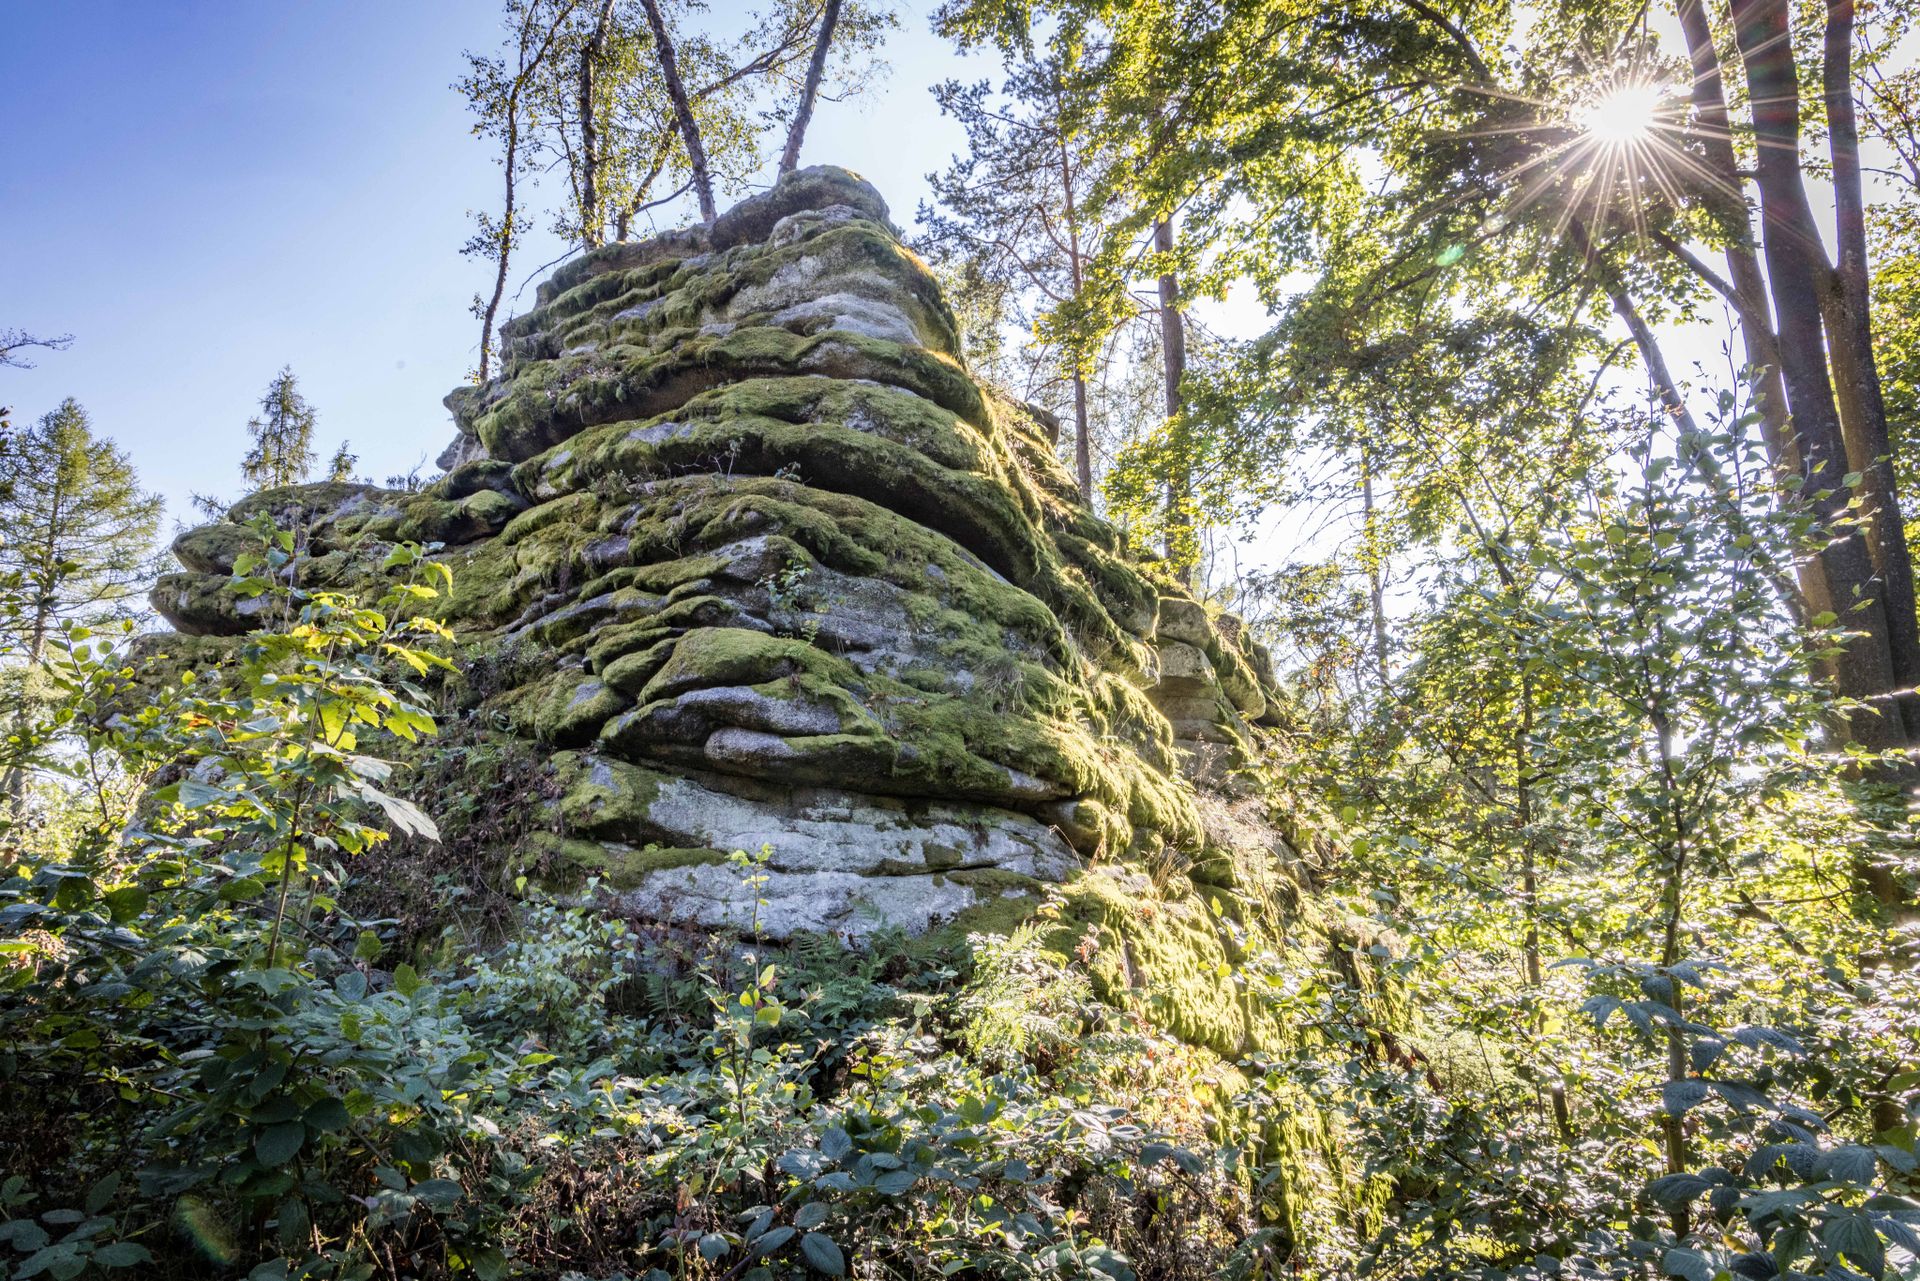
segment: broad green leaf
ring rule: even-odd
[[[292,1160],[304,1145],[306,1132],[304,1124],[298,1120],[266,1126],[255,1139],[255,1152],[261,1163],[268,1168],[276,1168]]]
[[[841,1249],[833,1240],[817,1232],[810,1232],[801,1237],[800,1250],[807,1265],[816,1271],[828,1276],[838,1277],[845,1275],[845,1260]]]

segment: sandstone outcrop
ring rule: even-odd
[[[1051,897],[1048,920],[1101,995],[1217,1058],[1222,1112],[1243,1056],[1309,1039],[1227,976],[1281,954],[1380,995],[1363,935],[1320,911],[1296,872],[1298,831],[1258,766],[1253,727],[1282,719],[1266,658],[1239,627],[1127,552],[1120,534],[1081,503],[1042,420],[979,384],[964,368],[953,318],[929,272],[902,244],[876,191],[846,170],[800,171],[703,228],[592,250],[557,270],[529,312],[505,325],[501,375],[447,397],[459,434],[440,459],[446,472],[418,494],[336,482],[263,492],[174,544],[181,570],[161,578],[151,600],[182,636],[158,641],[178,661],[200,661],[265,620],[228,582],[261,514],[298,534],[297,574],[308,587],[364,583],[390,541],[434,543],[454,578],[443,608],[461,643],[447,697],[461,742],[525,763],[538,786],[424,797],[428,808],[467,814],[522,804],[500,871],[570,893],[592,878],[628,912],[698,930],[757,924],[765,935],[1006,931]],[[1290,1187],[1341,1188],[1357,1213],[1375,1193],[1349,1170],[1328,1118],[1306,1104],[1294,1115],[1246,1121],[1291,1162]],[[763,886],[747,888],[728,851],[770,848]],[[459,790],[463,746],[435,776]]]
[[[1126,557],[1118,533],[1079,502],[1039,423],[968,377],[951,314],[928,272],[901,244],[877,192],[845,170],[807,169],[728,212],[712,227],[595,249],[559,269],[530,312],[507,324],[501,376],[447,397],[460,433],[443,457],[449,471],[418,495],[340,483],[267,492],[175,543],[182,567],[155,588],[153,604],[182,633],[239,634],[255,621],[224,583],[256,512],[302,527],[306,582],[350,583],[367,540],[439,541],[455,573],[450,620],[491,671],[514,674],[486,696],[486,712],[506,732],[540,744],[560,791],[536,852],[548,877],[591,871],[641,910],[706,925],[738,923],[742,899],[725,851],[772,845],[766,929],[862,933],[989,917],[1096,862],[1200,861],[1209,842],[1188,778],[1222,787],[1244,758],[1247,728],[1275,706],[1258,655],[1199,603]]]

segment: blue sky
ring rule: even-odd
[[[335,3],[65,0],[10,4],[0,62],[7,126],[5,164],[0,170],[0,325],[75,337],[67,351],[37,354],[34,370],[0,370],[0,398],[23,423],[73,395],[131,455],[145,482],[185,518],[191,492],[237,493],[247,420],[273,372],[291,362],[318,414],[322,458],[345,438],[375,478],[431,464],[453,431],[440,400],[474,365],[477,328],[466,307],[488,273],[457,251],[471,231],[468,210],[494,207],[499,175],[450,84],[463,70],[462,49],[494,46],[499,8],[488,0],[339,0]],[[928,85],[966,70],[927,28],[933,0],[911,0],[888,52],[894,71],[875,94],[846,104],[822,103],[803,159],[846,164],[874,180],[904,223],[962,135],[933,108]],[[542,239],[529,246],[513,281],[561,251]],[[715,0],[712,22],[739,11],[734,0]]]
[[[320,417],[318,447],[323,459],[344,438],[360,456],[359,473],[379,478],[431,465],[453,430],[440,400],[476,363],[477,326],[466,307],[489,273],[457,252],[471,231],[470,209],[496,207],[499,173],[450,84],[464,69],[462,49],[496,46],[499,8],[492,0],[71,0],[39,5],[13,0],[0,53],[7,147],[0,173],[0,325],[75,337],[70,350],[39,355],[35,370],[0,370],[0,400],[26,422],[71,395],[90,409],[97,430],[118,440],[177,518],[191,519],[190,494],[236,495],[247,420],[273,372],[291,362]],[[992,75],[983,61],[963,62],[927,29],[935,0],[907,0],[887,53],[894,70],[877,91],[853,102],[821,104],[804,159],[844,164],[872,178],[904,224],[963,137],[935,108],[927,88],[940,78]],[[1685,376],[1704,364],[1707,387],[1725,381],[1721,309],[1706,305],[1702,322],[1664,326],[1671,364]],[[1259,561],[1277,560],[1313,541],[1284,520],[1260,537]],[[1252,333],[1264,322],[1251,305],[1231,302],[1206,317],[1221,332]],[[521,253],[513,282],[564,251],[542,232]],[[737,22],[744,0],[713,0],[710,23]]]

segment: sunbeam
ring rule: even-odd
[[[1639,143],[1648,138],[1659,123],[1664,100],[1660,87],[1651,83],[1627,83],[1609,90],[1575,113],[1574,118],[1582,132],[1603,145],[1624,147]]]

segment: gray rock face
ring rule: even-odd
[[[239,635],[257,621],[223,585],[252,510],[307,530],[316,582],[350,584],[369,573],[368,546],[398,537],[442,543],[456,583],[446,616],[462,637],[472,731],[533,744],[554,796],[518,861],[531,875],[569,885],[595,875],[637,911],[711,927],[743,924],[755,901],[726,853],[771,846],[760,926],[775,937],[810,929],[850,935],[999,919],[1096,860],[1200,856],[1207,842],[1193,780],[1231,788],[1254,722],[1270,714],[1269,681],[1234,627],[1130,559],[1118,534],[1079,503],[1044,427],[967,376],[952,316],[929,273],[899,241],[876,191],[843,169],[806,169],[701,229],[593,250],[558,269],[530,312],[506,325],[500,376],[447,397],[460,434],[442,458],[448,473],[419,495],[354,486],[306,486],[262,497],[177,543],[183,568],[156,589],[154,605],[182,631]]]

